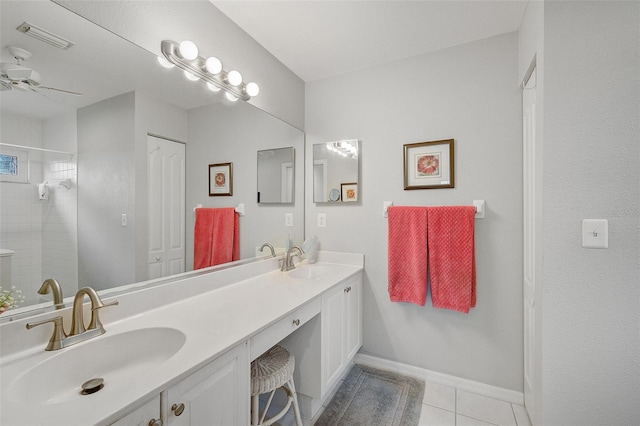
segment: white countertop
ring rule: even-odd
[[[320,295],[341,281],[363,270],[363,259],[361,255],[347,255],[347,264],[327,262],[341,259],[330,255],[321,256],[318,265],[328,266],[328,273],[315,280],[294,279],[277,270],[250,277],[222,287],[141,312],[137,315],[113,320],[114,314],[103,317],[106,334],[59,351],[45,352],[46,339],[40,342],[41,347],[24,350],[4,359],[0,365],[1,413],[0,424],[11,425],[54,424],[107,424],[189,375],[238,344],[247,340],[291,312]],[[52,357],[104,338],[136,329],[153,327],[166,327],[179,330],[187,336],[184,345],[174,356],[152,368],[142,367],[136,375],[128,380],[111,380],[105,376],[105,388],[96,393],[53,404],[34,405],[32,400],[19,400],[11,395],[11,385],[24,372]],[[115,313],[122,305],[127,312],[128,295],[117,297],[121,305],[108,308]],[[215,281],[217,271],[196,278]],[[61,365],[60,368],[72,370],[72,365]],[[40,326],[49,333],[52,326]],[[13,332],[31,333],[24,328]],[[190,279],[179,283],[187,287]]]

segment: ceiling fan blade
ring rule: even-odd
[[[83,96],[83,94],[78,92],[75,92],[67,90],[52,87],[42,86],[37,86],[37,89],[44,89],[51,90],[64,93],[76,96]]]

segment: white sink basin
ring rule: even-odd
[[[93,395],[81,395],[81,385],[91,379],[100,378],[104,379],[104,387],[97,394],[120,389],[129,386],[149,368],[156,367],[175,355],[182,347],[186,340],[185,334],[175,328],[159,328],[140,329],[111,335],[107,334],[67,348],[52,352],[52,356],[29,369],[19,376],[8,388],[8,397],[16,402],[27,402],[32,406],[64,403],[71,400],[91,397]]]
[[[290,278],[305,280],[317,280],[323,277],[329,272],[329,268],[325,266],[315,265],[305,265],[297,267],[287,273]]]

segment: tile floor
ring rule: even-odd
[[[495,399],[447,386],[426,381],[419,426],[532,426],[524,406]],[[274,425],[295,426],[295,420],[291,408],[288,413]],[[278,392],[268,416],[277,413],[284,402]],[[308,419],[302,419],[306,426],[310,424]]]
[[[435,383],[425,382],[425,389],[419,426],[483,426],[487,425],[524,426],[532,426],[524,406],[495,399]]]

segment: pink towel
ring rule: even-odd
[[[432,301],[433,307],[448,309],[466,313],[476,304],[476,288],[474,240],[474,229],[475,207],[471,206],[460,206],[458,207],[427,207],[429,268]]]
[[[427,210],[423,207],[389,207],[388,212],[388,290],[391,301],[413,303],[421,306],[425,305],[427,285]]]
[[[234,208],[197,208],[196,213],[194,235],[194,270],[229,262],[239,259],[239,220]]]

